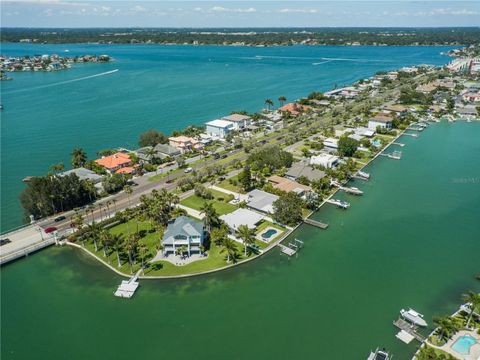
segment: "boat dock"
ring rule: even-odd
[[[115,292],[114,295],[118,297],[127,298],[131,298],[134,294],[140,283],[136,281],[138,277],[138,274],[137,274],[131,278],[127,281],[123,280]]]
[[[323,229],[327,229],[328,228],[328,224],[324,223],[308,218],[304,220],[304,223]]]
[[[392,159],[399,160],[401,159],[401,154],[403,154],[399,151],[394,151],[394,152],[390,154],[382,153],[379,155],[387,157]]]
[[[396,146],[404,147],[405,145],[406,144],[395,142],[394,141],[393,145],[398,145]]]
[[[410,136],[416,138],[418,137],[418,134],[407,133],[403,133],[403,135],[408,136]]]
[[[409,126],[406,130],[418,131],[420,132],[424,130],[424,127],[418,126],[417,127],[413,126]]]
[[[350,204],[350,203],[334,199],[328,199],[324,201],[330,204],[335,205],[340,208],[345,209],[349,208]]]
[[[358,195],[363,195],[363,191],[355,187],[347,187],[343,186],[337,182],[335,181],[331,181],[331,184],[339,189],[351,194]]]
[[[408,344],[410,342],[414,339],[415,339],[420,342],[424,342],[426,338],[417,331],[418,327],[400,318],[399,318],[395,321],[393,321],[393,325],[400,329],[400,332],[396,334],[396,337]]]
[[[297,253],[303,245],[303,241],[301,241],[295,238],[293,243],[288,243],[288,245],[286,246],[280,243],[277,245],[281,250],[281,252],[291,257]]]

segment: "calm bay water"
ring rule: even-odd
[[[22,180],[25,176],[45,174],[51,165],[62,161],[68,166],[73,147],[82,147],[93,157],[99,150],[119,146],[135,148],[140,132],[153,127],[168,133],[191,124],[199,124],[235,110],[259,111],[265,98],[276,99],[283,95],[293,100],[314,91],[324,91],[336,85],[344,85],[373,74],[379,70],[387,70],[423,63],[439,65],[451,60],[439,54],[451,48],[443,47],[289,47],[267,48],[239,47],[143,46],[1,44],[1,53],[6,55],[49,54],[56,53],[61,55],[110,54],[117,61],[107,64],[78,64],[68,71],[45,73],[12,73],[13,81],[1,82],[1,96],[4,109],[1,113],[1,231],[21,225],[22,216],[18,196],[23,188]],[[120,70],[110,74],[103,74],[114,69]]]
[[[480,291],[480,282],[474,279],[474,274],[480,273],[480,225],[478,221],[480,198],[480,123],[434,124],[416,139],[405,136],[402,161],[379,158],[366,169],[373,175],[369,183],[355,182],[366,193],[362,198],[344,195],[353,205],[345,212],[327,205],[314,216],[331,224],[326,231],[303,225],[292,235],[304,241],[305,247],[296,258],[289,259],[275,251],[252,263],[210,276],[171,281],[143,281],[133,300],[116,299],[112,294],[120,279],[78,251],[64,248],[52,248],[2,268],[1,277],[2,294],[1,359],[129,359],[133,358],[208,359],[365,359],[370,349],[380,346],[390,349],[398,360],[409,359],[415,350],[415,344],[406,345],[396,339],[392,322],[401,308],[411,306],[423,313],[431,326],[433,315],[452,313],[460,303],[460,296],[468,289]]]

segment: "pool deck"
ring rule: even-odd
[[[444,351],[451,355],[457,359],[464,360],[476,360],[480,358],[480,336],[474,331],[461,330],[454,335],[445,345],[441,346],[436,346],[427,341],[428,346]],[[476,339],[477,343],[470,347],[470,353],[467,355],[458,353],[451,347],[458,339],[465,335],[469,335]]]

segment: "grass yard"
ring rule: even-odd
[[[237,208],[237,206],[227,203],[233,199],[233,195],[224,193],[219,191],[210,189],[214,197],[215,198],[211,200],[207,200],[196,195],[192,195],[180,201],[181,205],[200,211],[200,210],[206,202],[212,202],[215,209],[219,215],[223,215],[235,211]]]
[[[232,177],[224,180],[216,184],[216,186],[223,188],[227,190],[239,193],[245,193],[241,188],[239,185],[232,184],[231,181],[235,183],[238,183],[238,175],[236,175]]]
[[[221,247],[213,243],[212,243],[208,252],[208,257],[205,259],[196,261],[186,265],[181,266],[177,266],[166,261],[161,261],[151,264],[145,270],[145,276],[170,276],[197,273],[220,268],[232,264],[232,262],[226,263],[226,254],[221,252]],[[237,262],[245,261],[243,246],[237,242],[236,244],[238,252]],[[247,254],[247,258],[252,255]]]

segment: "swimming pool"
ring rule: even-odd
[[[277,233],[278,233],[278,230],[272,228],[265,231],[262,235],[261,234],[262,238],[266,239],[270,239],[271,237]]]
[[[455,341],[455,342],[451,347],[452,349],[461,354],[466,355],[470,353],[470,348],[477,343],[476,339],[469,335],[463,335]]]

